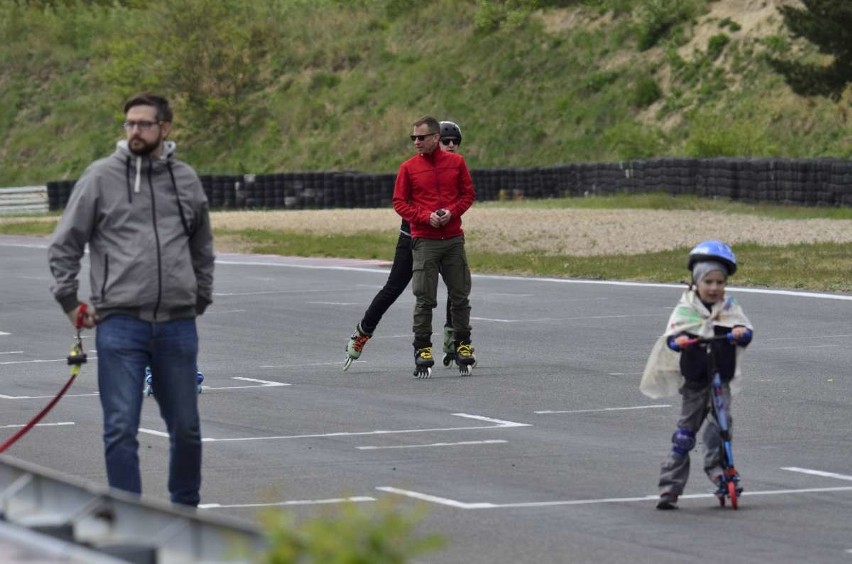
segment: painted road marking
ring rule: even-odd
[[[313,500],[296,500],[279,502],[263,503],[239,504],[220,504],[216,503],[202,504],[198,505],[198,509],[238,508],[252,508],[282,506],[296,506],[313,505],[332,504],[354,502],[369,502],[376,501],[375,498],[367,496],[354,496],[356,497],[336,498]]]
[[[358,436],[373,436],[395,434],[424,433],[435,432],[464,431],[507,428],[524,427],[532,426],[528,424],[508,421],[477,415],[458,413],[454,413],[453,416],[483,421],[492,424],[485,426],[451,427],[439,428],[412,429],[380,430],[353,432],[338,432],[314,434],[246,437],[220,438],[206,437],[201,440],[204,442],[238,442],[301,439]],[[140,428],[140,431],[159,436],[167,436],[167,433]]]
[[[376,487],[377,490],[460,509],[501,509],[564,506],[587,505],[618,503],[645,502],[658,499],[658,495],[618,498],[602,498],[596,499],[509,503],[502,504],[487,502],[476,502],[470,503],[393,487]],[[757,496],[811,493],[842,492],[852,491],[852,487],[837,487],[833,488],[815,488],[757,491],[749,491],[746,497]],[[679,500],[688,499],[715,498],[715,494],[711,493],[704,494],[691,494],[679,496]]]
[[[379,268],[359,265],[389,265],[388,261],[351,259],[308,259],[301,257],[290,257],[246,254],[221,253],[214,263],[222,265],[276,267],[375,273],[387,276],[388,272],[387,268]],[[480,274],[471,274],[474,279],[510,280],[529,282],[541,282],[571,285],[597,285],[646,288],[666,288],[683,290],[683,284],[634,282],[601,280],[571,279]],[[812,292],[728,286],[728,290],[732,292],[777,295],[846,301],[852,301],[852,295],[846,295]],[[0,237],[0,247],[47,248],[48,243],[25,243],[11,242],[9,238]],[[253,295],[253,294],[219,293],[214,292],[214,296],[241,295]],[[360,266],[344,266],[339,264],[344,260]]]
[[[847,475],[816,470],[794,467],[783,467],[780,469],[784,470],[818,476],[831,478],[849,481],[852,481],[852,475]]]
[[[50,399],[55,398],[55,394],[51,395],[37,396],[13,396],[0,394],[0,399],[20,400],[41,399]],[[75,397],[81,397],[96,396],[100,395],[96,392],[92,393],[70,394],[66,394],[62,397],[66,398]]]
[[[439,443],[403,445],[381,446],[358,446],[356,449],[365,450],[405,449],[412,448],[440,447],[451,446],[462,446],[488,444],[495,444],[506,443],[509,441],[503,440],[484,440],[482,441],[469,441],[455,442],[449,443],[447,442]]]
[[[5,352],[0,352],[0,355],[11,354],[23,354],[23,351],[3,351]],[[0,336],[1,335],[4,333],[0,332]],[[5,334],[8,335],[8,333]]]
[[[620,314],[616,315],[581,316],[569,317],[559,317],[555,318],[551,317],[527,319],[506,319],[488,318],[471,316],[470,320],[501,323],[519,323],[561,321],[591,320],[594,319],[623,319],[649,317],[659,317],[659,314],[637,314],[627,315]]]
[[[276,369],[299,368],[303,368],[313,366],[337,366],[341,365],[343,361],[342,360],[339,362],[331,362],[309,363],[296,364],[280,365],[261,365],[260,368],[265,369]]]
[[[34,426],[38,427],[64,426],[72,426],[76,424],[73,422],[58,422],[54,423],[39,423]],[[26,426],[26,424],[12,424],[10,425],[6,425],[0,426],[0,428],[21,428]]]
[[[809,349],[830,348],[836,348],[842,345],[836,344],[822,344],[820,345],[804,345],[784,347],[762,347],[758,350],[763,351],[793,350]]]
[[[619,407],[594,409],[578,410],[564,410],[560,411],[556,410],[549,410],[535,411],[536,414],[569,414],[584,413],[607,412],[616,411],[639,410],[647,409],[668,408],[672,406],[669,404],[659,404],[657,405],[638,406],[628,407]]]
[[[260,385],[232,386],[225,386],[215,387],[203,386],[203,391],[212,390],[242,389],[250,388],[269,387],[292,386],[289,383],[275,382],[263,380],[244,377],[232,377],[232,379],[257,383]]]
[[[67,361],[66,357],[61,359],[41,359],[21,361],[10,361],[0,362],[0,365],[6,365],[27,364],[46,363],[65,362]]]
[[[215,387],[203,385],[203,391],[222,390],[243,389],[267,387],[276,387],[291,386],[291,384],[287,383],[269,381],[244,377],[232,377],[232,379],[256,383],[251,385],[237,386],[219,386]],[[0,394],[0,399],[24,400],[35,399],[46,399],[55,397],[55,395],[35,396],[15,396]],[[99,396],[98,392],[93,393],[67,394],[64,397],[68,398],[73,397],[78,397]]]

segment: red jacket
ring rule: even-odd
[[[411,224],[411,236],[432,239],[443,239],[450,238],[463,234],[461,217],[475,201],[475,193],[470,173],[464,160],[460,155],[444,151],[437,147],[432,153],[423,155],[418,154],[401,164],[396,179],[393,198],[393,207],[399,215]],[[451,214],[451,220],[441,228],[433,228],[429,222],[430,215],[438,209],[447,209]]]

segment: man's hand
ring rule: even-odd
[[[452,214],[448,210],[444,209],[439,209],[432,213],[430,217],[430,225],[436,228],[441,227],[445,225],[451,220]]]
[[[81,327],[89,329],[94,328],[97,321],[97,317],[92,308],[86,305],[86,312],[82,316],[82,320]],[[81,318],[80,313],[81,307],[85,304],[81,304],[67,313],[69,319],[73,327],[78,328],[78,318]]]

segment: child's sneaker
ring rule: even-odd
[[[674,494],[670,493],[663,493],[661,495],[656,508],[660,510],[672,510],[677,509],[677,502],[678,496]]]

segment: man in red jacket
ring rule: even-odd
[[[414,122],[411,138],[418,154],[401,164],[396,180],[393,199],[394,210],[411,225],[413,264],[412,286],[416,301],[413,324],[415,357],[415,377],[429,378],[434,361],[432,355],[432,311],[437,305],[438,276],[443,277],[452,307],[456,362],[462,375],[469,375],[475,361],[471,339],[469,294],[471,289],[471,276],[466,257],[464,236],[461,224],[461,217],[473,203],[475,196],[471,176],[463,157],[439,148],[440,124],[434,117],[426,116]]]

